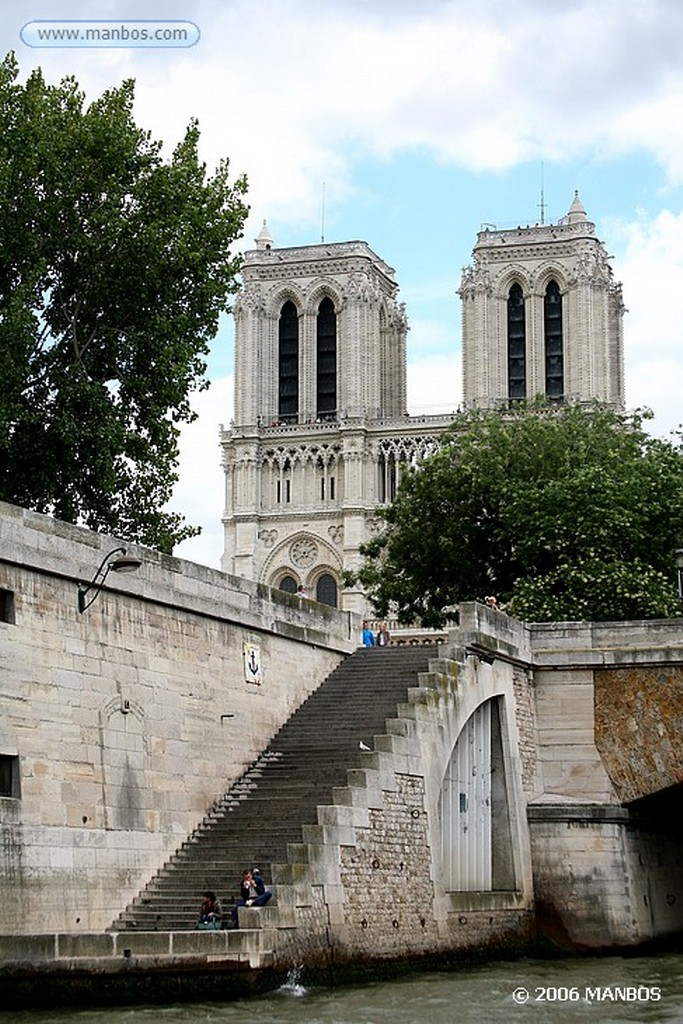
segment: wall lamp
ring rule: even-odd
[[[466,656],[472,656],[478,658],[480,662],[487,664],[492,664],[496,659],[496,655],[489,650],[478,645],[466,646],[465,652]]]
[[[110,572],[131,572],[137,570],[142,563],[140,559],[127,555],[125,547],[119,547],[112,550],[104,557],[90,583],[86,585],[80,585],[78,591],[78,609],[81,614],[93,604],[103,587]]]

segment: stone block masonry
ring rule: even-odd
[[[358,627],[348,614],[307,601],[304,609],[292,596],[143,548],[127,546],[143,562],[138,572],[122,576],[111,573],[97,601],[82,615],[77,610],[77,583],[90,580],[103,557],[122,542],[0,503],[0,589],[13,596],[11,621],[0,621],[0,757],[15,789],[0,796],[0,932],[45,931],[64,932],[103,929],[199,822],[210,806],[258,755],[288,716],[355,645]],[[259,651],[261,675],[259,685],[246,679],[244,661],[245,643]]]
[[[397,789],[384,794],[383,808],[370,808],[368,827],[355,829],[355,845],[341,848],[341,884],[344,890],[343,919],[346,929],[356,932],[356,944],[372,956],[379,949],[401,954],[414,947],[422,951],[425,938],[419,934],[429,928],[435,942],[436,932],[432,911],[434,896],[431,853],[428,836],[424,798],[424,780],[418,777],[400,774],[396,777]]]
[[[465,605],[446,644],[413,663],[408,649],[372,652],[385,667],[368,678],[353,673],[369,652],[359,651],[330,679],[351,673],[331,703],[329,686],[318,686],[355,645],[357,626],[347,615],[219,573],[137,549],[144,563],[136,576],[112,579],[87,614],[77,613],[76,588],[118,542],[9,507],[0,507],[0,584],[5,612],[0,625],[0,954],[6,979],[14,969],[66,978],[75,967],[119,976],[133,966],[141,977],[181,976],[192,986],[205,970],[278,971],[301,964],[324,971],[457,958],[475,952],[528,949],[535,931],[567,948],[608,949],[668,936],[683,928],[683,860],[680,854],[680,748],[677,737],[683,652],[680,623],[524,624],[479,604]],[[249,909],[228,939],[191,932],[194,895],[190,893],[187,930],[138,927],[115,940],[103,932],[248,766],[254,765],[277,734],[276,768],[290,756],[301,769],[284,787],[304,781],[313,763],[328,772],[327,759],[296,761],[294,751],[340,750],[342,759],[323,796],[315,784],[307,820],[285,830],[271,871],[275,899],[260,911]],[[239,782],[245,814],[264,815],[263,791]],[[373,715],[355,693],[378,695],[386,685],[390,696]],[[258,680],[244,671],[245,644],[259,656]],[[314,703],[323,719],[305,718]],[[334,742],[320,747],[324,728]]]
[[[661,665],[649,669],[644,667],[607,669],[596,672],[595,693],[596,723],[596,742],[613,784],[623,800],[635,800],[650,792],[678,785],[683,781],[683,666]]]
[[[533,932],[531,867],[524,798],[518,776],[515,713],[502,715],[509,797],[506,811],[507,854],[511,859],[506,890],[456,892],[457,884],[444,870],[444,851],[459,840],[443,817],[441,794],[453,749],[474,710],[488,700],[512,702],[514,691],[512,669],[504,666],[494,673],[490,665],[479,666],[459,647],[449,647],[429,662],[429,671],[421,673],[381,735],[374,736],[374,750],[362,754],[362,768],[348,771],[347,786],[334,789],[334,804],[318,808],[318,825],[303,830],[304,843],[289,847],[291,862],[275,873],[277,900],[288,908],[287,929],[278,931],[275,949],[276,962],[315,965],[405,961],[463,955],[488,949],[521,949],[529,947]],[[523,674],[514,684],[521,689],[526,678]]]

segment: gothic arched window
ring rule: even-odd
[[[378,465],[378,497],[380,503],[389,503],[393,501],[396,495],[398,476],[398,468],[396,456],[393,452],[382,451],[379,456]]]
[[[507,302],[507,338],[508,360],[508,398],[512,400],[526,398],[526,337],[525,306],[522,288],[518,283],[514,283],[510,289]]]
[[[319,577],[316,583],[316,601],[333,607],[337,607],[337,584],[333,576],[327,572]]]
[[[290,575],[286,575],[280,580],[279,589],[291,594],[296,594],[297,590],[297,581]]]
[[[545,392],[547,397],[559,399],[564,395],[563,331],[562,300],[559,286],[555,280],[551,280],[546,289],[544,299],[545,366]]]
[[[316,416],[322,419],[335,419],[337,404],[337,356],[336,315],[332,301],[327,297],[321,301],[317,316],[316,339],[317,380],[316,397]]]
[[[279,320],[279,339],[278,358],[279,362],[278,417],[282,422],[296,422],[298,415],[299,370],[298,365],[299,348],[298,325],[298,315],[294,302],[288,301],[282,307]]]

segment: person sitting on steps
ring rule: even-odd
[[[272,896],[272,892],[266,889],[265,885],[258,869],[254,869],[256,878],[250,870],[246,869],[243,873],[240,889],[240,897],[231,912],[233,927],[238,927],[238,910],[241,906],[256,907],[265,905]]]
[[[256,898],[251,905],[260,906],[265,905],[272,897],[272,892],[267,889],[264,881],[259,869],[255,867],[251,871],[253,883],[256,893]]]
[[[222,925],[222,907],[220,901],[216,896],[214,892],[206,890],[203,894],[199,920],[196,927],[199,930],[219,930]]]

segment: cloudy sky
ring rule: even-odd
[[[655,411],[652,431],[665,436],[683,420],[683,319],[675,303],[683,290],[683,8],[680,0],[245,0],[4,0],[0,13],[3,50],[15,50],[24,74],[39,64],[50,82],[73,73],[90,99],[128,76],[137,79],[136,120],[172,149],[191,117],[199,118],[203,157],[210,168],[227,155],[236,174],[248,174],[251,216],[240,248],[250,248],[264,217],[278,246],[362,238],[395,269],[410,321],[408,383],[410,411],[437,413],[455,409],[460,399],[460,312],[456,289],[482,223],[505,227],[538,222],[542,188],[547,222],[565,215],[576,189],[612,256],[615,275],[624,285],[627,403]],[[204,533],[176,550],[179,555],[218,567],[221,553],[222,476],[218,446],[219,423],[230,423],[232,404],[232,327],[227,316],[210,361],[211,390],[197,399],[198,421],[185,431],[175,506]],[[79,21],[186,20],[198,40],[192,47],[40,47],[35,22]]]

